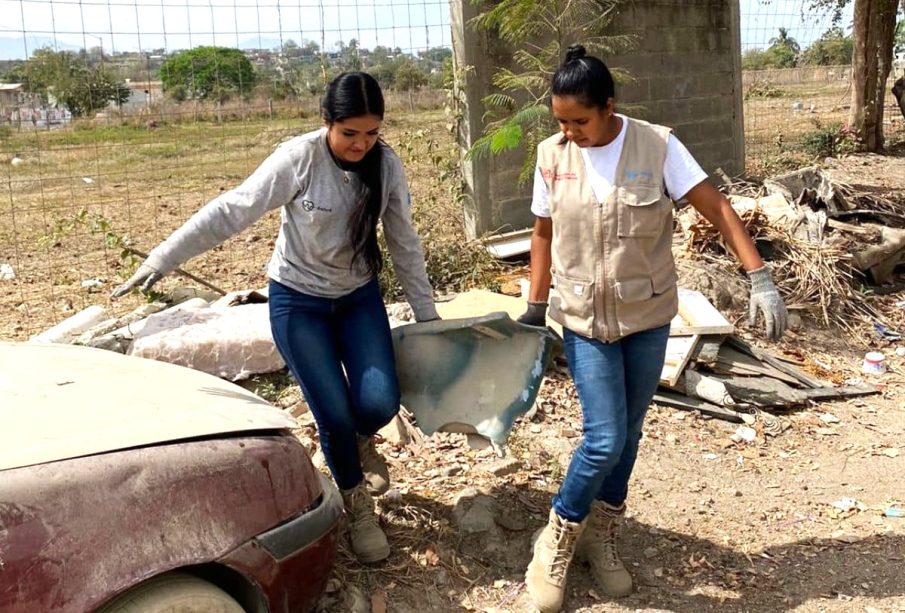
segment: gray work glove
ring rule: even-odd
[[[517,318],[516,322],[537,327],[546,327],[546,311],[548,306],[548,302],[533,302],[529,301],[526,312]]]
[[[784,302],[774,284],[770,270],[765,266],[747,273],[751,284],[751,288],[749,304],[749,326],[753,327],[756,323],[758,310],[762,313],[765,321],[766,338],[773,340],[779,339],[787,329],[788,314]]]
[[[124,283],[115,289],[111,295],[114,298],[120,297],[139,286],[142,291],[147,291],[165,275],[143,262],[139,267],[137,271]]]

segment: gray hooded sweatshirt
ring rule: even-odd
[[[328,298],[340,298],[372,280],[362,257],[352,265],[353,248],[349,234],[349,223],[354,207],[358,205],[362,185],[355,173],[342,170],[333,160],[326,139],[326,127],[294,138],[282,144],[240,185],[209,202],[149,254],[146,264],[164,274],[247,228],[271,209],[281,208],[281,227],[267,272],[271,279],[305,294]],[[401,162],[389,146],[378,142],[382,148],[382,201],[381,218],[387,245],[396,272],[418,321],[437,317],[419,238],[412,223],[410,197]]]

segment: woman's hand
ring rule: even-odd
[[[762,313],[765,323],[765,331],[768,339],[777,340],[781,337],[787,328],[788,318],[787,310],[783,301],[773,282],[770,270],[765,266],[747,273],[751,283],[751,287],[749,303],[749,325],[753,327],[756,323],[758,311]]]
[[[147,291],[164,276],[154,268],[144,263],[139,266],[137,271],[124,283],[115,289],[111,295],[114,298],[119,298],[139,286],[142,291]]]
[[[546,327],[546,314],[548,302],[537,302],[529,301],[525,313],[518,317],[516,321],[522,324],[538,327]]]

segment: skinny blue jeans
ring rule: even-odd
[[[611,344],[584,337],[564,328],[565,354],[575,383],[583,414],[583,439],[573,456],[563,483],[553,502],[553,508],[559,516],[574,522],[581,522],[588,514],[594,499],[619,507],[626,499],[629,480],[636,460],[645,414],[656,390],[664,362],[670,327],[666,326],[631,334]]]
[[[321,446],[328,466],[339,488],[348,490],[363,480],[356,435],[371,436],[392,419],[399,411],[400,395],[389,323],[377,279],[337,299],[306,295],[274,281],[269,284],[269,308],[272,334],[279,351],[300,386],[317,425]]]

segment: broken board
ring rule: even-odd
[[[670,336],[733,334],[734,326],[699,292],[681,287],[678,291],[679,302],[678,313],[671,323]]]
[[[666,357],[660,379],[660,384],[669,387],[674,387],[684,371],[692,355],[695,351],[700,338],[697,334],[690,336],[671,336],[667,342]]]

